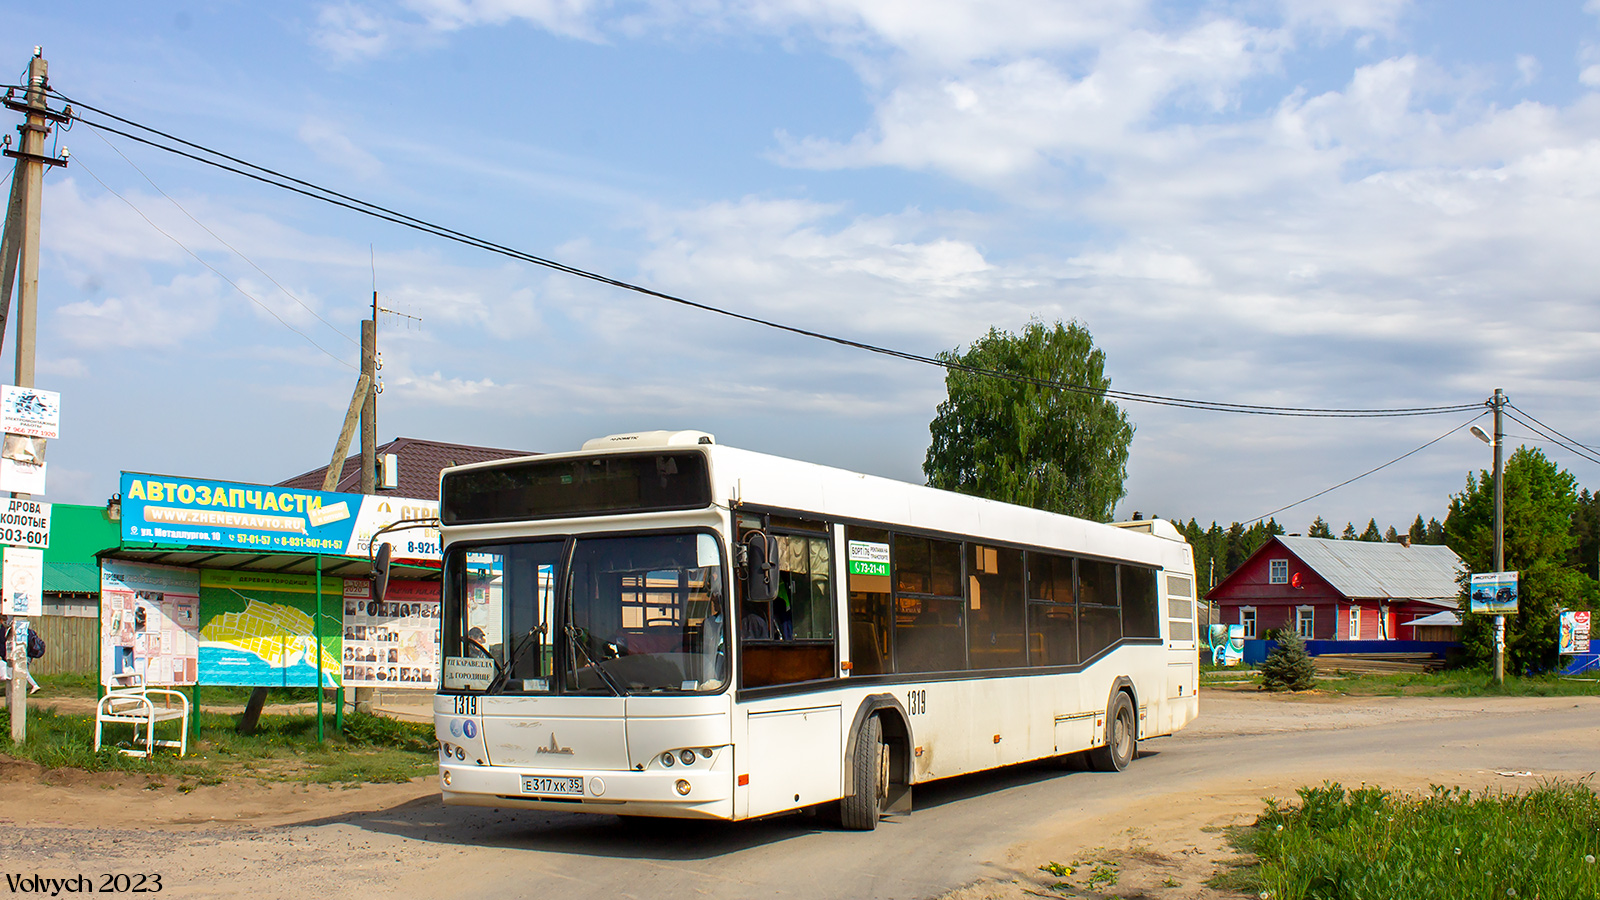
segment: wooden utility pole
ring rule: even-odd
[[[6,104],[26,111],[26,121],[19,128],[21,135],[20,152],[6,151],[19,160],[16,179],[20,186],[17,208],[20,237],[13,237],[8,230],[6,245],[15,242],[18,247],[17,266],[18,289],[16,301],[15,385],[22,387],[34,386],[42,181],[45,165],[63,163],[45,156],[45,137],[50,132],[50,121],[62,121],[65,117],[48,109],[46,101],[47,64],[37,47],[28,67],[28,84],[24,104]],[[12,647],[12,671],[8,692],[12,740],[20,744],[26,737],[28,662],[25,642],[14,639]],[[13,634],[19,638],[28,625],[27,618],[18,616],[13,620]],[[26,493],[14,493],[13,497],[27,497]]]

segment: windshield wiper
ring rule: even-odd
[[[485,693],[495,693],[507,686],[521,658],[531,645],[533,640],[547,631],[547,623],[540,623],[519,639],[518,643],[513,647],[513,651],[504,668],[497,671],[496,677]]]
[[[564,630],[573,648],[581,653],[591,669],[596,672],[609,689],[618,697],[624,697],[625,693],[606,670],[600,666],[583,646],[578,637],[578,629],[573,625],[569,623],[565,625]]]

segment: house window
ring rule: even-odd
[[[1352,605],[1349,616],[1349,640],[1359,640],[1361,631],[1360,624],[1360,608],[1356,606]]]
[[[1244,635],[1245,639],[1255,639],[1257,636],[1257,613],[1255,608],[1251,607],[1242,607],[1240,612]]]
[[[1296,619],[1298,632],[1301,637],[1309,640],[1313,638],[1314,630],[1314,609],[1310,607],[1298,607]]]
[[[1269,561],[1269,583],[1274,584],[1289,584],[1288,562],[1287,559],[1274,559]]]

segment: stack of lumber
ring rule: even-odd
[[[1338,670],[1355,674],[1392,674],[1433,672],[1444,667],[1444,660],[1431,653],[1423,652],[1396,652],[1392,653],[1352,653],[1324,654],[1313,657],[1314,666],[1319,674],[1330,674]]]

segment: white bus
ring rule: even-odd
[[[1198,714],[1192,554],[1176,528],[1159,520],[1107,525],[719,445],[702,432],[649,432],[590,440],[581,451],[455,467],[442,474],[441,523],[445,548],[441,687],[434,706],[444,803],[507,808],[739,820],[836,802],[845,827],[871,830],[882,814],[908,812],[916,783],[1037,759],[1081,755],[1098,770],[1119,771],[1135,757],[1137,740],[1172,733]]]

